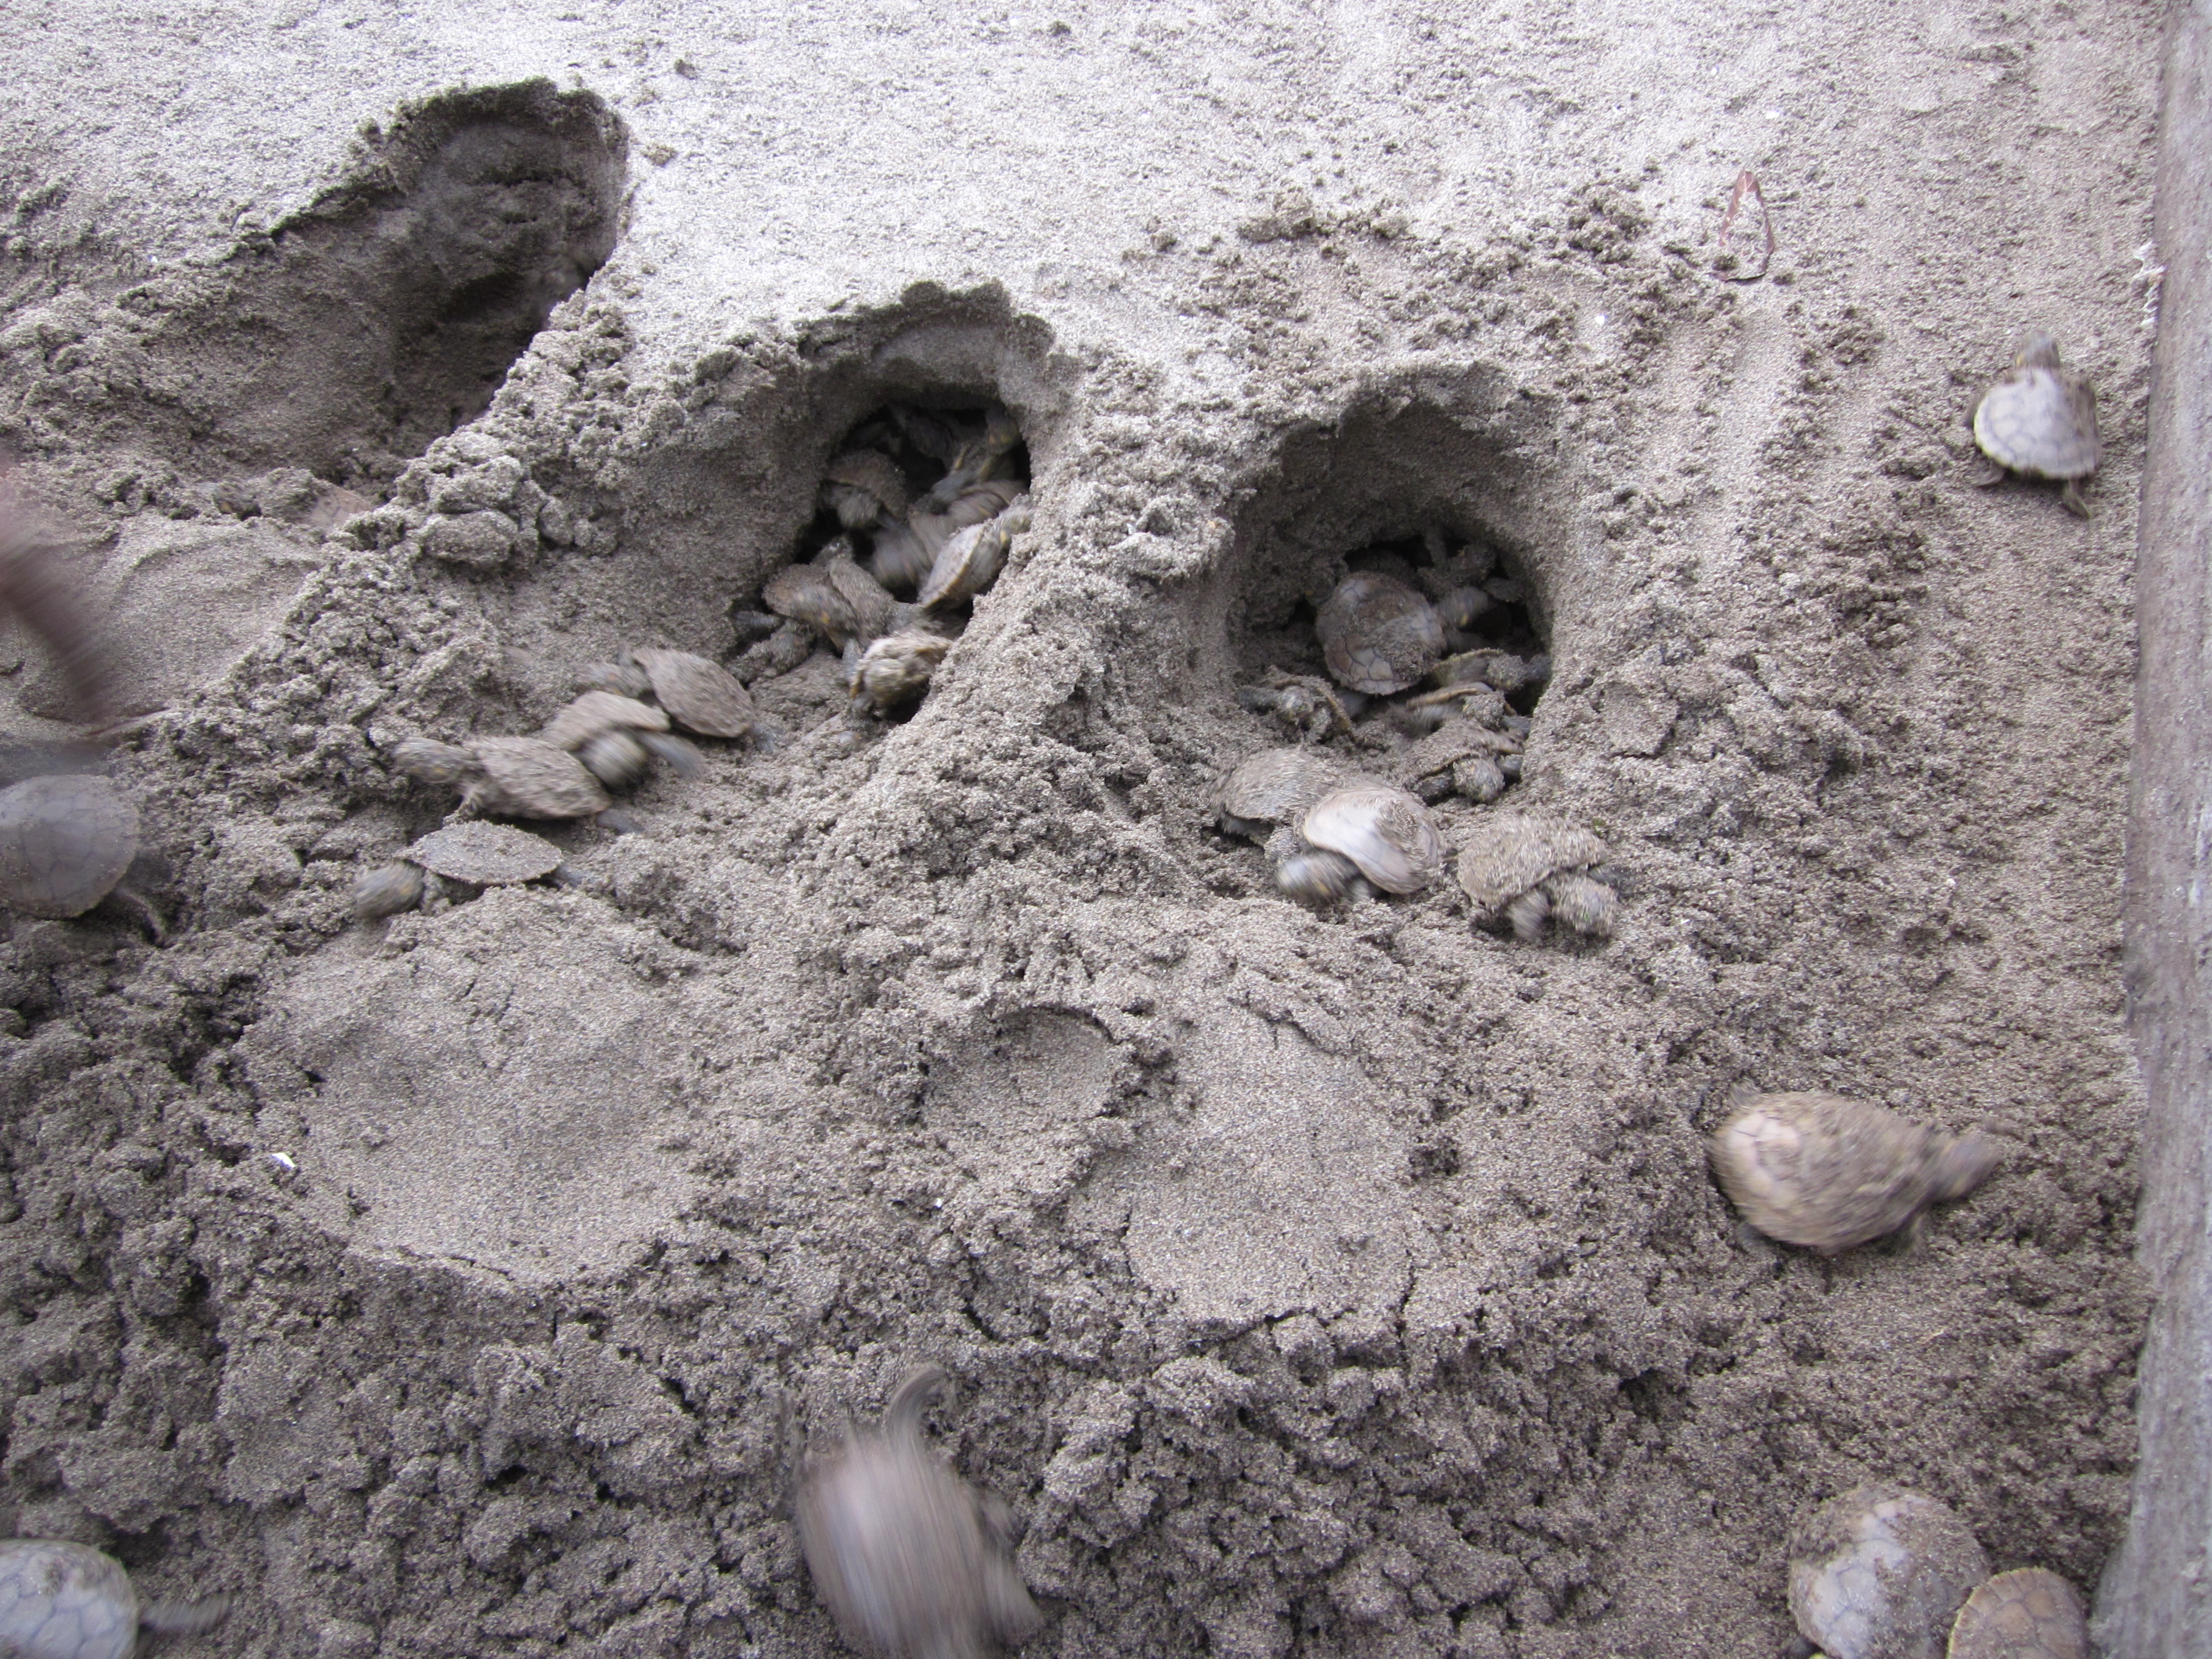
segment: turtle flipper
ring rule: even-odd
[[[2081,489],[2080,479],[2070,479],[2066,482],[2061,495],[2062,504],[2069,511],[2084,519],[2093,517],[2092,511]]]
[[[2002,481],[2007,475],[2007,468],[1984,455],[1976,457],[1965,475],[1966,483],[1978,488],[1991,487]]]

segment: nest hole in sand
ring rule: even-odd
[[[222,292],[165,335],[205,424],[195,445],[198,460],[235,468],[301,467],[343,485],[374,491],[432,441],[477,417],[555,307],[582,286],[611,255],[617,241],[629,143],[623,125],[596,94],[537,81],[438,95],[405,108],[343,181],[232,257]]]
[[[1431,802],[1454,792],[1492,801],[1520,776],[1520,749],[1552,672],[1551,641],[1575,508],[1560,479],[1546,411],[1486,370],[1447,389],[1370,391],[1331,426],[1310,425],[1291,431],[1235,519],[1231,548],[1204,601],[1213,617],[1195,632],[1202,645],[1194,666],[1220,702],[1249,711],[1255,742],[1350,738],[1369,767],[1413,773],[1420,763],[1407,751],[1426,735],[1458,720],[1488,732],[1460,763],[1412,784]],[[1364,688],[1325,648],[1322,625],[1333,599],[1353,579],[1387,586],[1407,605],[1426,607],[1424,647]]]
[[[929,508],[929,490],[945,477],[947,422],[961,441],[981,434],[987,412],[1000,411],[1002,444],[986,477],[1026,489],[1042,430],[1048,436],[1062,402],[1048,331],[1033,319],[1014,316],[997,287],[957,295],[921,283],[892,306],[832,314],[759,351],[718,350],[696,369],[701,384],[718,380],[714,396],[636,469],[617,505],[623,529],[611,554],[564,552],[500,592],[484,592],[514,659],[545,683],[523,687],[532,704],[562,699],[574,668],[636,644],[666,644],[723,660],[765,697],[765,711],[778,725],[805,724],[844,705],[846,633],[775,613],[763,591],[800,565],[820,570],[841,556],[864,569],[878,562],[889,524],[848,526],[824,486],[836,459],[866,448],[881,455],[915,511]],[[892,581],[893,621],[957,635],[971,601],[956,597],[916,618],[917,584]],[[789,680],[795,705],[779,709],[776,683]]]

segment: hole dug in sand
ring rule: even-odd
[[[376,485],[433,440],[477,417],[553,308],[605,263],[617,241],[628,143],[621,124],[595,94],[538,82],[437,96],[404,111],[349,179],[230,260],[222,297],[178,319],[156,343],[204,425],[194,447],[202,457],[246,469],[301,465],[340,483]]]
[[[974,600],[955,592],[923,611],[925,558],[959,530],[992,520],[1012,536],[1041,425],[1048,427],[1061,404],[1042,325],[1012,315],[998,289],[957,295],[922,284],[894,306],[815,323],[784,342],[714,352],[695,371],[694,413],[629,476],[601,516],[623,524],[612,552],[560,552],[512,582],[474,589],[507,647],[508,676],[535,716],[566,700],[575,670],[636,644],[668,644],[724,661],[751,685],[768,725],[803,731],[847,709],[845,648],[902,629],[956,636]],[[826,625],[789,594],[835,564],[848,588],[865,586],[877,608],[858,640],[839,615]],[[863,509],[861,486],[843,486],[844,519],[824,484],[842,471],[872,477],[893,499],[879,520]],[[891,565],[886,544],[927,518],[929,532],[901,571]],[[972,489],[929,492],[963,468]],[[832,464],[865,450],[875,459],[841,468]],[[911,699],[881,712],[908,713]]]

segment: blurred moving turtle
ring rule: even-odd
[[[507,825],[471,820],[435,830],[408,848],[398,860],[366,872],[355,885],[353,902],[356,916],[366,923],[434,902],[443,895],[440,878],[475,889],[533,881],[552,874],[562,861],[560,850],[539,836]]]
[[[35,776],[0,791],[0,898],[25,915],[52,919],[74,918],[92,908],[115,890],[139,852],[140,821],[136,807],[108,779],[93,774]]]
[[[1474,906],[1479,923],[1509,919],[1518,939],[1530,944],[1542,938],[1547,922],[1584,938],[1605,938],[1611,933],[1618,902],[1614,888],[1588,872],[1606,855],[1605,845],[1595,834],[1556,819],[1536,815],[1498,812],[1483,817],[1464,844],[1456,866],[1459,881]]]
[[[1364,571],[1346,578],[1319,609],[1315,624],[1329,674],[1351,690],[1373,695],[1392,695],[1413,685],[1434,668],[1445,649],[1444,626],[1430,602],[1418,592],[1390,576]]]
[[[918,629],[906,629],[873,640],[864,652],[854,653],[848,674],[848,689],[855,710],[880,716],[891,715],[918,702],[927,691],[934,672],[953,641],[945,636]]]
[[[1731,1094],[1732,1118],[1712,1139],[1710,1158],[1723,1188],[1750,1224],[1770,1237],[1830,1255],[1889,1234],[1915,1221],[1929,1204],[1964,1197],[1988,1177],[2002,1157],[1997,1145],[1978,1132],[1955,1138],[1873,1103],[1821,1092],[1757,1093],[1740,1087]]]
[[[15,1539],[0,1541],[0,1655],[9,1659],[127,1659],[142,1633],[188,1637],[211,1629],[229,1610],[230,1597],[219,1595],[193,1601],[162,1600],[142,1602],[122,1565],[104,1553],[83,1545],[58,1540]]]
[[[1789,1605],[1801,1633],[1830,1659],[1943,1659],[1945,1637],[1969,1593],[1990,1574],[1987,1556],[1963,1520],[1948,1506],[1930,1498],[1893,1486],[1869,1485],[1855,1488],[1820,1506],[1791,1528],[1789,1542]]]
[[[1965,1602],[1951,1628],[1946,1659],[2087,1659],[2089,1650],[2084,1610],[2078,1596],[2064,1578],[2043,1568],[2027,1568],[1998,1574],[1984,1581]]]
[[[797,1504],[799,1540],[814,1583],[847,1640],[866,1652],[922,1659],[980,1659],[995,1643],[1018,1641],[1042,1621],[1011,1554],[1011,1519],[1002,1505],[981,1497],[928,1448],[922,1437],[921,1415],[930,1399],[950,1381],[941,1368],[926,1365],[910,1373],[894,1392],[877,1431],[853,1431],[836,1455],[810,1462]]]
[[[604,690],[639,700],[651,696],[677,726],[698,735],[730,738],[745,738],[753,729],[755,710],[745,686],[721,665],[696,653],[656,647],[634,647],[620,653],[613,664],[595,665],[579,679],[586,689]]]
[[[1207,810],[1217,814],[1224,831],[1265,842],[1280,824],[1299,821],[1314,804],[1339,785],[1339,769],[1331,761],[1309,749],[1279,747],[1255,751],[1218,781],[1205,799]]]
[[[539,738],[479,738],[466,745],[456,745],[415,736],[398,742],[392,750],[394,765],[416,781],[463,792],[459,813],[558,819],[591,816],[608,809],[611,803],[604,787],[573,754]]]
[[[665,711],[632,697],[600,690],[583,692],[561,710],[538,735],[544,740],[576,755],[589,771],[609,788],[628,787],[643,775],[651,758],[658,756],[683,776],[695,775],[704,763],[696,746],[669,732],[670,718]]]
[[[1442,871],[1443,841],[1425,806],[1411,793],[1374,780],[1359,779],[1322,796],[1299,819],[1297,847],[1279,855],[1278,884],[1286,893],[1309,902],[1333,902],[1354,891],[1362,879],[1374,888],[1396,896],[1414,893],[1431,884]]]
[[[1999,376],[1977,405],[1972,422],[1975,441],[1987,459],[1971,481],[1980,485],[1995,484],[2009,471],[2031,478],[2063,482],[2062,503],[2084,518],[2090,513],[2080,485],[2099,468],[2100,454],[2094,387],[2087,378],[2062,369],[2058,346],[2052,336],[2037,330],[2024,335],[2012,367]]]

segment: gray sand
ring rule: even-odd
[[[812,9],[61,6],[0,46],[0,439],[110,606],[133,725],[115,757],[149,823],[166,945],[118,913],[13,926],[0,1014],[0,1531],[100,1542],[155,1594],[240,1593],[210,1653],[814,1656],[839,1650],[789,1524],[789,1420],[827,1436],[926,1359],[961,1380],[943,1442],[1024,1524],[1019,1561],[1049,1620],[1025,1652],[1567,1656],[1780,1653],[1789,1520],[1862,1479],[1898,1480],[1957,1506],[2000,1566],[2045,1565],[2092,1589],[2125,1518],[2142,1291],[2130,1255],[2137,1099],[2118,962],[2157,15],[2142,5],[1771,12],[1510,4],[1430,24],[1413,9],[1028,8],[945,17],[897,1]],[[827,653],[752,688],[781,737],[642,787],[635,835],[553,826],[578,878],[354,928],[349,889],[453,805],[386,765],[392,738],[533,731],[588,663],[637,643],[737,659],[728,613],[799,549],[823,465],[856,422],[895,398],[994,396],[1023,423],[1036,516],[910,721],[856,729]],[[1562,948],[1475,929],[1455,886],[1316,915],[1279,896],[1261,851],[1207,822],[1210,778],[1281,731],[1234,696],[1267,667],[1317,668],[1302,604],[1368,546],[1436,526],[1498,549],[1558,663],[1506,806],[1563,814],[1603,834],[1627,896],[1611,943]],[[1820,1257],[1742,1240],[1703,1156],[1737,1082],[1852,1092],[2005,1144],[2004,1167],[1911,1247]],[[1972,404],[2024,324],[2048,327],[2100,386],[2107,457],[2084,523],[2039,484],[1967,487]],[[0,649],[17,737],[60,732],[60,682],[32,641]],[[1716,241],[1739,171],[1756,172],[1778,244],[1760,281]],[[375,505],[337,526],[307,472]],[[1437,809],[1454,846],[1486,808]]]

